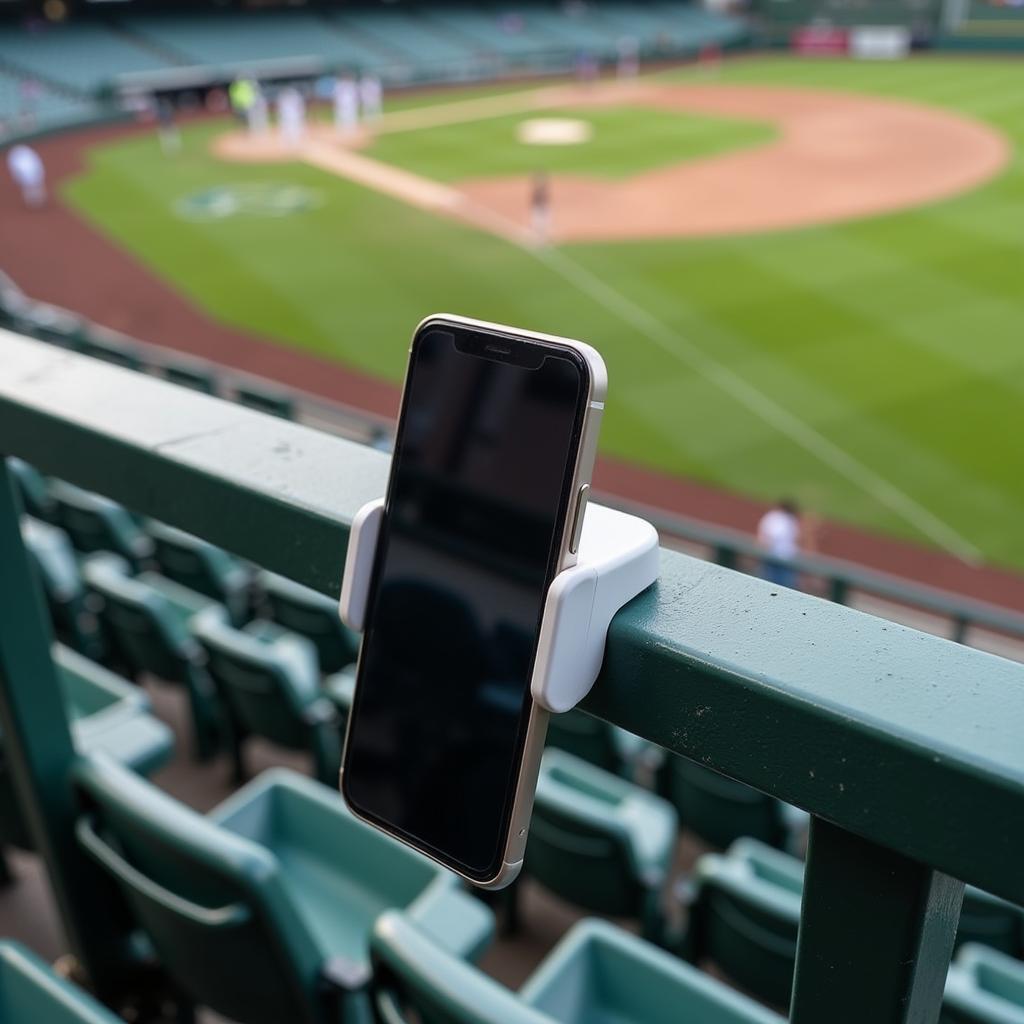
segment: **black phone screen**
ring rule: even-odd
[[[529,683],[547,586],[555,573],[589,389],[587,361],[570,349],[468,329],[426,325],[414,340],[382,529],[369,599],[359,674],[345,754],[343,783],[346,799],[361,814],[397,832],[446,863],[483,882],[499,871],[530,711]]]

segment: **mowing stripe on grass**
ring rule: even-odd
[[[670,356],[717,387],[762,420],[838,473],[865,490],[940,547],[966,562],[979,563],[982,554],[970,541],[924,506],[784,407],[727,366],[714,359],[679,333],[560,250],[552,248],[526,247],[526,251],[657,345]]]

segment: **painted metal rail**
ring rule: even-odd
[[[612,625],[602,674],[585,710],[709,767],[806,809],[813,815],[791,1021],[801,1024],[925,1024],[936,1020],[965,881],[1024,904],[1024,666],[671,551],[663,551],[661,580],[619,613]],[[383,489],[388,458],[365,447],[13,334],[0,331],[0,450],[195,534],[326,593],[337,594],[349,525],[358,508]],[[10,761],[77,953],[103,993],[117,990],[110,953],[121,937],[99,903],[91,867],[70,838],[75,810],[66,783],[74,757],[49,658],[46,616],[20,539],[16,494],[5,468],[0,473],[0,720]]]

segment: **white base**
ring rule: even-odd
[[[608,628],[616,612],[657,579],[659,565],[658,534],[649,521],[593,503],[586,507],[577,564],[557,574],[548,591],[531,682],[531,696],[543,709],[558,713],[571,710],[589,693],[601,669]],[[342,620],[357,633],[364,629],[369,587],[384,509],[384,499],[378,499],[362,507],[351,526],[339,607]]]

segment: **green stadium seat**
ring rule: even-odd
[[[667,942],[661,900],[674,855],[677,833],[677,816],[672,806],[656,795],[560,750],[547,750],[544,755],[538,781],[533,816],[524,869],[527,874],[564,899],[592,911],[613,916],[639,918],[645,936],[657,942]]]
[[[78,823],[78,839],[116,883],[165,968],[196,1003],[244,1024],[280,1024],[289,1021],[323,1024],[369,1020],[365,986],[370,972],[370,934],[375,919],[388,908],[403,909],[439,944],[458,957],[479,955],[491,939],[494,921],[483,904],[461,891],[456,877],[351,816],[338,794],[314,781],[283,770],[266,772],[204,818],[106,758],[80,760],[75,773],[87,810]]]
[[[38,520],[52,523],[56,515],[56,506],[47,481],[35,468],[25,461],[15,457],[7,457],[7,464],[12,473],[21,499],[24,512]]]
[[[207,668],[229,713],[236,773],[239,778],[246,777],[242,746],[248,736],[260,736],[286,748],[311,752],[316,777],[328,786],[337,787],[341,750],[339,722],[334,703],[322,692],[315,648],[308,640],[268,622],[255,621],[240,631],[233,627],[216,611],[194,619],[193,630],[207,654]]]
[[[958,946],[968,943],[982,944],[1011,956],[1024,957],[1024,908],[1001,899],[972,886],[966,886],[956,941]]]
[[[63,530],[25,515],[22,519],[22,537],[37,570],[57,637],[94,660],[102,660],[106,647],[98,616],[84,584],[79,563],[67,535]]]
[[[809,819],[806,813],[747,786],[719,774],[680,756],[667,755],[660,771],[657,786],[659,792],[674,805],[679,814],[682,826],[716,848],[724,849],[741,837],[756,838],[767,844],[796,853],[803,852]]]
[[[156,560],[162,575],[193,591],[209,596],[227,608],[231,621],[236,625],[242,625],[250,615],[252,574],[245,565],[222,549],[185,532],[155,521],[147,523],[147,530],[154,543]]]
[[[633,734],[578,710],[573,710],[565,713],[551,716],[547,734],[547,746],[568,752],[607,771],[635,780],[639,770],[645,764],[653,767],[661,750]]]
[[[34,954],[14,942],[4,941],[0,943],[0,1024],[122,1024],[121,1020],[97,1002],[86,992],[59,976]]]
[[[67,311],[47,304],[23,298],[17,307],[14,329],[19,332],[65,349],[77,350],[84,331],[84,323],[81,318]],[[0,85],[3,85],[3,76],[0,72]]]
[[[707,854],[698,860],[692,881],[688,927],[682,951],[694,964],[709,960],[745,990],[774,1006],[787,1006],[791,993],[803,882],[803,864],[798,859],[751,838],[735,841],[725,854]]]
[[[380,1024],[663,1024],[782,1024],[781,1017],[647,942],[606,922],[589,919],[575,925],[515,994],[438,946],[408,915],[391,910],[381,916],[374,927],[372,943],[374,968],[373,1001]]]
[[[337,601],[310,588],[273,573],[262,571],[257,574],[257,585],[262,594],[270,618],[281,626],[310,640],[316,647],[321,671],[326,674],[336,673],[356,660],[360,640],[340,620]]]
[[[52,481],[50,489],[57,506],[57,522],[67,533],[76,550],[84,554],[102,551],[109,551],[127,560],[134,570],[147,566],[153,554],[153,542],[124,507],[110,500],[61,481]]]
[[[102,751],[142,776],[149,776],[164,766],[173,752],[173,734],[167,726],[151,715],[151,703],[143,690],[104,667],[61,645],[55,645],[55,657],[76,748],[83,753]]]
[[[214,395],[218,393],[216,378],[210,373],[188,366],[177,364],[165,364],[162,368],[162,375],[166,380],[184,387],[207,394]]]
[[[150,703],[145,692],[107,669],[60,644],[54,644],[53,653],[64,704],[76,749],[83,754],[102,752],[139,774],[149,775],[163,767],[173,753],[174,739],[171,729],[150,714]],[[28,850],[33,847],[6,763],[0,757],[0,842]]]
[[[260,388],[251,387],[236,387],[235,392],[236,401],[240,404],[253,409],[282,418],[291,420],[295,419],[295,404],[291,397],[283,394],[266,391]]]
[[[212,683],[205,669],[202,649],[187,627],[193,617],[201,611],[219,606],[203,595],[198,595],[153,573],[133,578],[114,559],[91,559],[82,567],[86,584],[102,599],[102,621],[122,661],[135,676],[147,674],[184,688],[189,698],[196,755],[203,760],[217,751],[223,728],[223,715]]]
[[[940,1024],[1024,1024],[1024,963],[984,946],[968,944],[959,951],[947,977]]]
[[[127,369],[142,371],[145,365],[138,352],[126,343],[117,342],[112,339],[98,337],[94,334],[86,332],[79,342],[77,348],[81,353]]]

